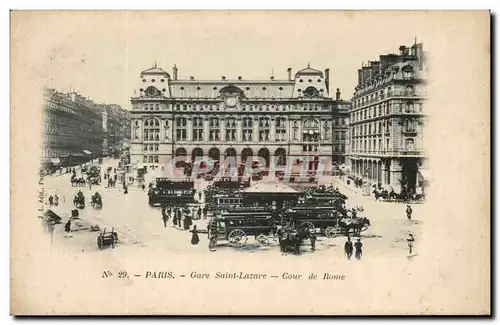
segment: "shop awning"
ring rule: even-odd
[[[82,150],[82,152],[88,155],[92,154],[92,152],[88,150]]]

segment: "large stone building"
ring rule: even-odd
[[[350,135],[351,141],[349,157],[348,157],[352,175],[364,179],[373,184],[380,184],[386,187],[391,187],[398,192],[404,187],[415,190],[422,187],[424,172],[427,162],[424,152],[424,142],[423,133],[425,120],[426,74],[425,57],[422,44],[415,44],[410,47],[400,46],[398,54],[380,55],[379,61],[372,61],[358,70],[358,84],[355,89],[350,112]]]
[[[62,93],[52,89],[46,89],[44,93],[44,120],[42,162],[45,164],[61,165],[66,165],[71,162],[84,161],[97,157],[101,154],[102,140],[102,116],[96,104],[92,101],[74,92],[70,93]]]
[[[103,155],[110,155],[121,150],[129,145],[130,137],[130,114],[120,106],[115,104],[109,104],[105,105],[101,105],[103,133],[102,149]]]
[[[104,155],[109,148],[121,148],[123,142],[129,138],[130,122],[129,113],[117,105],[106,105],[98,104],[74,92],[68,93],[59,92],[53,89],[44,89],[44,121],[42,159],[43,164],[47,167],[67,166],[83,162]]]
[[[207,156],[213,159],[219,159],[225,156],[235,156],[238,162],[245,162],[248,157],[257,156],[265,158],[268,164],[283,165],[291,161],[326,157],[342,163],[347,149],[348,115],[349,102],[341,100],[338,88],[334,99],[329,96],[329,70],[321,71],[308,67],[293,74],[288,68],[288,79],[278,80],[272,76],[266,80],[247,80],[243,77],[230,79],[223,76],[218,80],[198,80],[193,77],[182,80],[178,78],[178,69],[174,66],[172,75],[156,66],[141,72],[136,89],[132,98],[131,125],[132,129],[131,150],[131,162],[164,165],[176,156],[185,156],[189,159],[199,156]]]

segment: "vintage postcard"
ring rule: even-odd
[[[482,11],[12,11],[11,16],[11,313],[17,315],[490,315],[490,12]]]

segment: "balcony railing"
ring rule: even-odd
[[[392,157],[409,156],[423,156],[424,154],[423,150],[396,150],[398,151],[393,150],[389,151],[383,150],[351,150],[350,154],[357,155],[367,155],[388,156]]]
[[[401,97],[412,98],[419,98],[426,97],[426,92],[420,91],[421,92],[411,91],[392,91],[385,94],[383,95],[375,98],[364,101],[361,105],[353,105],[355,109],[360,108],[367,106],[371,104],[377,103],[383,100],[391,98],[397,98]]]

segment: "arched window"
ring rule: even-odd
[[[177,117],[176,120],[176,140],[179,141],[186,141],[187,139],[187,118],[183,117]]]
[[[219,118],[213,117],[209,119],[209,135],[210,133],[209,140],[212,141],[220,141],[220,122]]]
[[[227,118],[225,122],[226,136],[226,141],[230,142],[238,140],[236,138],[236,122],[235,118],[230,117],[232,118]]]
[[[242,129],[243,135],[243,140],[246,141],[252,141],[253,129],[253,122],[252,118],[248,117],[244,117],[242,121],[243,123]]]
[[[259,141],[264,142],[265,142],[269,141],[270,127],[270,123],[269,118],[265,117],[261,117],[260,119],[259,117]]]
[[[203,119],[200,117],[194,117],[193,120],[193,141],[203,141]]]
[[[317,142],[320,140],[320,136],[319,123],[316,119],[308,119],[303,122],[302,135],[302,141],[305,142]],[[312,151],[313,145],[309,145],[306,151]]]
[[[144,123],[144,141],[159,141],[160,139],[160,131],[159,122],[158,120],[154,118],[149,118],[151,119],[147,119]]]
[[[413,78],[413,67],[409,66],[405,66],[404,68],[403,66],[403,79],[408,80],[409,80]]]
[[[286,130],[287,130],[286,119],[287,118],[282,117],[278,117],[277,116],[276,121],[275,140],[279,142],[280,141],[287,141]]]

